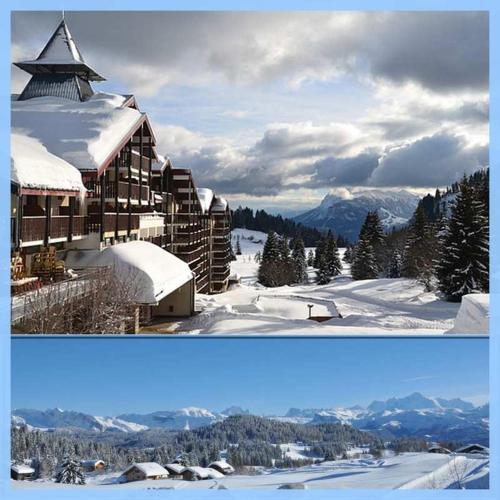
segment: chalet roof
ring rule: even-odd
[[[152,171],[155,172],[163,172],[163,171],[170,162],[170,158],[157,154],[157,159],[152,162]]]
[[[222,212],[226,211],[228,207],[228,203],[226,199],[225,198],[216,196],[214,200],[212,205],[211,210],[215,212]]]
[[[197,192],[199,201],[201,206],[202,212],[205,213],[209,211],[214,197],[214,194],[212,190],[207,188],[197,188]]]
[[[193,274],[188,264],[167,251],[156,245],[145,241],[132,241],[107,247],[103,250],[69,250],[65,258],[67,266],[75,268],[102,267],[112,267],[118,278],[131,287],[135,302],[142,304],[156,304],[162,299],[188,282],[193,278]]]
[[[485,453],[489,453],[489,448],[485,446],[478,444],[470,444],[459,448],[454,451],[457,453],[466,453],[470,450],[477,450],[481,451]]]
[[[102,460],[95,459],[97,460],[81,460],[80,463],[82,466],[87,467],[94,466],[94,467],[100,464],[104,464],[103,465],[106,463]]]
[[[215,467],[219,467],[223,469],[234,471],[234,469],[230,464],[223,460],[219,460],[217,461],[211,462],[208,467],[211,468],[215,466]]]
[[[85,189],[80,172],[71,164],[49,152],[40,141],[34,138],[15,132],[11,134],[11,181],[22,188],[37,189],[45,191],[70,191],[84,193]]]
[[[23,464],[17,464],[11,466],[11,470],[19,474],[34,474],[35,470],[31,467],[27,465]]]
[[[58,97],[41,97],[20,101],[11,101],[11,128],[13,133],[19,133],[36,139],[51,153],[81,170],[97,170],[103,167],[111,158],[115,150],[132,135],[146,118],[144,114],[135,109],[123,106],[127,99],[119,94],[97,93],[84,102],[78,102]]]
[[[185,469],[185,467],[183,465],[175,463],[171,463],[173,464],[166,464],[165,467],[166,469],[170,471],[170,470],[176,474],[181,474]]]
[[[153,476],[168,476],[168,471],[163,467],[159,464],[154,462],[147,462],[145,463],[135,463],[131,465],[125,470],[123,474],[127,473],[131,470],[135,468],[139,469],[142,472],[148,477]]]
[[[104,81],[105,79],[86,63],[75,42],[64,19],[59,24],[40,54],[35,60],[31,60],[13,63],[17,66],[32,75],[42,74],[65,73],[78,75],[83,78],[90,81]]]

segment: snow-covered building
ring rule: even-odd
[[[135,302],[142,307],[142,317],[161,316],[190,316],[194,311],[194,295],[195,291],[194,274],[186,263],[177,257],[153,243],[142,241],[131,241],[107,247],[102,250],[69,250],[64,258],[67,265],[74,269],[86,269],[100,267],[111,268],[122,285],[128,288]]]
[[[159,464],[154,462],[146,462],[144,463],[135,463],[131,465],[123,472],[122,476],[124,476],[127,482],[146,480],[155,480],[164,479],[168,478],[169,474],[167,470]]]
[[[230,464],[223,460],[219,460],[217,461],[211,462],[208,466],[208,467],[216,470],[225,475],[229,475],[234,473],[235,470]]]
[[[182,473],[183,479],[187,481],[193,481],[211,479],[219,479],[224,477],[224,474],[214,469],[210,468],[206,468],[198,466],[185,467]]]
[[[459,448],[455,450],[455,453],[474,454],[489,455],[489,448],[485,446],[478,444],[470,444]]]
[[[25,480],[29,480],[33,479],[35,474],[35,470],[30,466],[23,464],[16,464],[11,466],[11,478],[18,481]]]
[[[32,76],[22,93],[11,98],[11,200],[12,250],[18,266],[22,263],[24,276],[31,276],[31,263],[45,248],[54,247],[58,258],[69,250],[102,250],[115,244],[139,240],[150,242],[172,253],[188,264],[195,275],[197,292],[211,293],[225,290],[228,282],[223,279],[229,272],[229,251],[221,250],[220,230],[229,231],[229,210],[209,188],[197,190],[190,170],[174,168],[169,158],[159,155],[156,150],[156,139],[147,114],[141,111],[134,96],[95,92],[91,83],[105,80],[84,59],[63,18],[37,59],[14,63]]]
[[[80,464],[82,468],[85,472],[93,472],[103,470],[105,467],[105,462],[102,460],[97,460],[99,459],[95,460],[82,460],[81,459]]]
[[[182,472],[183,474],[185,468],[182,464],[174,463],[170,463],[165,465],[164,466],[167,471],[168,471],[169,475],[170,478],[175,479],[182,478]]]
[[[450,454],[451,452],[449,449],[442,446],[436,445],[429,447],[428,451],[429,453],[446,454]]]

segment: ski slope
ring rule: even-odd
[[[89,475],[86,486],[61,485],[48,480],[26,481],[12,481],[11,484],[17,489],[59,488],[64,489],[79,488],[96,488],[102,490],[117,489],[251,489],[262,490],[277,489],[285,485],[300,485],[299,488],[312,489],[362,488],[367,489],[444,489],[450,488],[484,489],[489,487],[489,460],[486,456],[472,455],[462,455],[458,456],[424,453],[404,453],[399,455],[380,459],[367,458],[339,460],[290,469],[259,469],[255,475],[243,475],[237,474],[221,478],[198,481],[185,481],[178,479],[151,480],[123,483],[119,473]]]
[[[266,238],[265,233],[237,228],[232,233],[233,247],[239,234],[242,255],[237,256],[237,261],[231,263],[231,273],[239,277],[240,283],[231,287],[227,292],[217,295],[198,294],[196,307],[202,312],[198,315],[180,323],[177,329],[178,333],[236,335],[260,335],[264,334],[283,335],[321,335],[384,334],[393,335],[418,333],[431,335],[442,334],[452,328],[460,305],[443,301],[435,292],[426,292],[421,284],[414,280],[405,278],[353,281],[350,275],[350,267],[344,263],[342,274],[336,277],[328,285],[315,285],[314,280],[314,270],[309,267],[310,284],[272,288],[265,288],[257,282],[258,263],[254,259],[257,252],[261,252]],[[330,320],[320,323],[308,319],[308,303],[313,305],[312,316],[332,316]],[[342,257],[344,249],[339,249]],[[343,318],[337,318],[339,312]]]

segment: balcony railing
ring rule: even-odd
[[[116,213],[104,213],[104,232],[114,232],[116,228]],[[88,220],[89,232],[99,232],[101,224],[100,213],[94,213],[89,215]],[[128,228],[128,220],[129,214],[125,213],[118,213],[118,231],[126,231]],[[140,226],[139,214],[133,213],[131,216],[131,230],[138,230]]]
[[[21,240],[24,242],[43,241],[46,233],[46,216],[24,216],[22,220]],[[67,238],[69,234],[70,224],[70,215],[52,215],[50,221],[50,239],[63,238]],[[73,225],[72,236],[81,236],[88,233],[87,216],[73,215]],[[12,238],[12,242],[15,242],[16,226],[16,219],[11,217]]]
[[[118,181],[118,188],[115,182],[111,181],[105,185],[105,197],[108,199],[115,199],[117,193],[119,199],[128,199],[129,182]],[[140,195],[142,200],[147,201],[149,200],[149,186],[139,186],[138,184],[130,183],[131,193],[131,200],[138,200]],[[100,198],[101,194],[101,186],[99,182],[89,181],[85,183],[88,193],[89,198]]]

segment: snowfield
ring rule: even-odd
[[[349,266],[344,263],[343,273],[326,285],[315,285],[314,280],[314,270],[309,267],[310,284],[272,288],[265,288],[257,282],[258,263],[254,261],[255,253],[262,252],[266,237],[265,233],[243,229],[235,229],[232,233],[233,247],[239,235],[242,255],[237,256],[237,261],[231,263],[231,274],[240,278],[240,284],[232,285],[227,292],[217,295],[198,294],[196,307],[202,313],[179,323],[176,333],[205,334],[253,334],[257,335],[274,334],[350,335],[355,334],[424,334],[431,335],[442,334],[453,328],[460,304],[443,301],[436,292],[425,292],[423,286],[415,280],[405,278],[352,281]],[[332,318],[322,322],[308,320],[308,304],[313,304],[312,315]],[[343,256],[345,249],[340,249],[340,255]]]
[[[44,488],[81,489],[87,487],[103,489],[229,489],[277,489],[286,485],[300,484],[300,488],[313,489],[340,488],[387,489],[445,489],[449,488],[484,489],[489,488],[489,458],[479,455],[446,455],[426,453],[405,453],[400,455],[377,459],[372,458],[350,459],[326,462],[292,469],[259,469],[255,475],[234,475],[199,481],[185,481],[178,479],[149,480],[123,483],[119,473],[97,474],[88,476],[86,486],[63,485],[48,481],[10,481],[16,489],[35,489]]]

